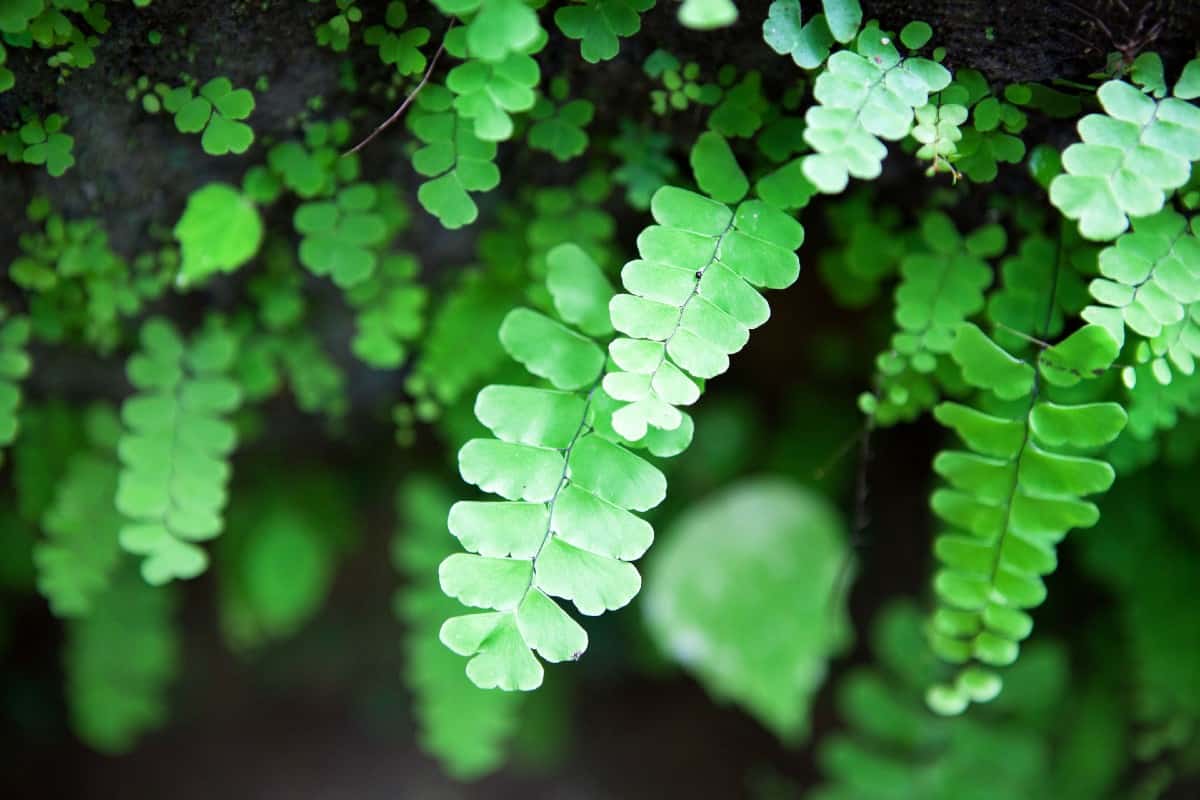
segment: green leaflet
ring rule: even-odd
[[[603,299],[612,295],[614,291],[606,276],[588,253],[576,244],[568,243],[553,247],[546,255],[547,271],[546,281],[557,313],[564,321],[577,327],[584,333],[591,336],[603,336],[613,331],[607,306]]]
[[[540,70],[537,62],[525,51],[514,51],[496,60],[480,57],[464,38],[462,29],[454,29],[446,35],[446,51],[459,59],[467,59],[447,74],[445,87],[456,95],[453,104],[459,116],[473,122],[474,133],[480,140],[491,142],[507,140],[513,133],[512,114],[532,109],[536,100],[535,89],[540,79]],[[469,39],[470,32],[468,28],[465,38]],[[510,0],[519,5],[521,0]]]
[[[843,522],[823,496],[783,478],[747,479],[693,506],[673,524],[647,572],[644,612],[649,631],[662,650],[697,677],[714,696],[741,704],[784,740],[797,741],[806,734],[809,702],[825,676],[828,660],[847,645],[850,633],[841,588],[849,554]]]
[[[581,54],[584,60],[592,64],[611,59],[617,55],[620,45],[619,38],[634,36],[640,29],[640,15],[654,6],[655,0],[575,0],[574,4],[561,6],[554,14],[554,20],[561,32],[569,38],[580,41]]]
[[[190,194],[183,214],[174,229],[174,237],[180,241],[181,255],[179,282],[184,285],[201,281],[215,272],[232,272],[254,256],[260,247],[264,235],[261,218],[255,205],[231,186],[221,183],[211,183]]]
[[[453,552],[454,543],[445,533],[445,519],[452,500],[447,489],[428,478],[417,476],[403,483],[396,501],[402,522],[393,540],[392,559],[397,570],[407,579],[407,585],[396,593],[395,612],[408,626],[405,636],[406,679],[413,694],[421,747],[436,757],[451,774],[468,780],[486,774],[503,764],[505,744],[515,731],[521,699],[513,694],[483,691],[465,677],[458,658],[439,641],[438,632],[445,618],[457,612],[458,604],[441,591],[435,579],[438,564]]]
[[[148,586],[131,567],[117,571],[111,586],[96,598],[91,615],[68,622],[65,651],[66,695],[73,730],[85,743],[102,752],[114,754],[130,751],[142,734],[162,724],[166,718],[166,690],[179,668],[180,644],[172,622],[176,597],[166,588]]]
[[[128,552],[145,557],[141,573],[150,584],[197,576],[207,567],[208,557],[196,543],[220,534],[230,468],[228,459],[236,443],[236,431],[226,418],[241,402],[241,389],[228,376],[238,348],[233,335],[218,325],[208,325],[186,345],[168,322],[153,318],[141,328],[142,349],[129,360],[126,373],[138,392],[124,403],[121,414],[125,429],[117,446],[122,466],[116,497],[117,508],[130,519],[120,532],[120,544]]]
[[[19,429],[18,413],[21,405],[22,395],[19,383],[28,376],[32,362],[25,349],[30,335],[30,323],[26,317],[7,318],[4,309],[0,308],[0,448],[10,445],[16,440]],[[4,452],[0,449],[0,464]]]
[[[1066,217],[1078,221],[1082,236],[1096,240],[1114,239],[1129,227],[1129,217],[1150,216],[1162,209],[1167,195],[1188,181],[1191,162],[1200,159],[1200,108],[1174,96],[1156,101],[1124,81],[1112,80],[1100,86],[1097,95],[1105,113],[1085,115],[1077,125],[1081,141],[1068,147],[1061,158],[1065,172],[1050,183],[1050,200]]]
[[[500,173],[494,162],[497,144],[477,137],[471,125],[453,107],[453,94],[444,87],[429,84],[417,97],[407,121],[408,128],[425,145],[412,153],[413,170],[428,179],[418,189],[418,201],[448,229],[455,229],[471,223],[478,217],[478,209],[470,193],[490,191],[500,184]]]
[[[380,60],[384,63],[394,65],[399,75],[417,75],[426,69],[426,58],[419,48],[430,40],[430,31],[423,27],[414,27],[404,30],[408,15],[407,8],[403,2],[394,0],[387,5],[385,21],[387,26],[375,25],[366,28],[363,38],[364,43],[378,47]]]
[[[948,484],[933,493],[930,506],[947,527],[934,544],[940,567],[933,581],[938,604],[929,629],[930,641],[939,658],[964,667],[952,682],[931,686],[926,700],[940,714],[958,714],[972,702],[988,702],[1000,692],[1000,677],[990,669],[1015,662],[1021,642],[1032,630],[1032,618],[1025,612],[1043,603],[1046,593],[1041,577],[1057,568],[1055,546],[1071,528],[1094,526],[1099,516],[1095,506],[1081,498],[1107,491],[1115,475],[1108,462],[1074,453],[1093,451],[1115,440],[1126,424],[1126,413],[1117,403],[1055,403],[1039,395],[1067,382],[1060,373],[1089,358],[1087,353],[1112,341],[1101,327],[1089,325],[1038,356],[1038,370],[1008,354],[972,324],[962,324],[951,352],[969,382],[1005,400],[1024,399],[1024,409],[1008,414],[984,413],[956,403],[942,403],[933,412],[938,420],[955,431],[968,449],[942,451],[934,461],[934,469]],[[1103,350],[1102,357],[1111,359],[1115,351]]]
[[[245,153],[254,141],[254,129],[242,121],[252,113],[255,107],[254,95],[247,89],[235,89],[228,78],[216,77],[202,85],[197,94],[193,94],[194,84],[186,84],[167,93],[163,100],[163,108],[173,114],[176,127],[182,133],[202,133],[201,145],[205,152],[214,156]]]
[[[34,547],[34,560],[38,574],[38,589],[47,598],[54,614],[61,617],[83,617],[91,613],[97,598],[104,595],[119,558],[118,535],[125,520],[112,503],[118,486],[118,465],[114,454],[121,427],[116,414],[106,407],[96,407],[88,412],[86,423],[87,444],[72,454],[55,489],[54,497],[41,519],[46,538]]]
[[[621,278],[628,293],[615,295],[609,306],[614,327],[627,336],[613,341],[608,352],[619,369],[604,376],[604,391],[624,405],[613,414],[612,425],[624,439],[640,441],[651,427],[664,431],[675,431],[684,420],[677,406],[694,404],[701,390],[693,378],[710,379],[728,369],[728,356],[744,347],[751,329],[764,323],[770,314],[767,304],[754,288],[785,288],[798,277],[799,263],[794,251],[803,242],[803,229],[793,218],[758,200],[746,200],[733,211],[721,203],[675,187],[663,187],[653,197],[651,211],[658,225],[647,227],[638,238],[639,259],[624,265]]]
[[[790,55],[798,67],[806,69],[814,69],[820,66],[829,55],[834,39],[825,14],[816,14],[807,19],[803,18],[799,0],[774,0],[769,8],[767,19],[763,23],[763,39],[773,50],[781,55]]]
[[[499,62],[511,54],[523,53],[546,35],[539,24],[535,11],[522,0],[434,0],[434,4],[445,14],[469,19],[462,37],[463,46],[469,51],[472,57],[491,63]]]
[[[909,134],[913,124],[914,110],[926,104],[929,94],[945,88],[951,80],[950,72],[936,62],[917,57],[902,58],[888,35],[869,23],[858,36],[857,52],[845,50],[833,54],[814,84],[814,97],[818,103],[806,112],[804,138],[816,152],[803,158],[804,175],[822,192],[837,193],[844,190],[850,176],[871,180],[879,176],[886,148],[880,140],[898,140]]]
[[[935,402],[936,391],[913,391],[928,380],[950,352],[959,324],[984,309],[984,292],[992,280],[992,270],[986,259],[997,255],[1005,249],[1006,237],[1000,225],[986,226],[966,237],[960,235],[949,218],[940,212],[929,212],[921,221],[922,249],[910,252],[900,263],[901,281],[896,290],[895,320],[898,328],[891,341],[891,348],[876,359],[878,374],[875,395],[869,405],[876,423],[886,426],[901,420],[911,420]]]

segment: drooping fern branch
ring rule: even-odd
[[[949,485],[934,492],[931,507],[949,529],[936,539],[935,552],[941,566],[933,581],[938,603],[929,628],[930,640],[940,658],[964,666],[952,683],[936,684],[926,695],[932,708],[942,714],[960,713],[969,703],[990,701],[1001,691],[1001,679],[993,669],[1016,661],[1020,642],[1032,631],[1032,619],[1025,610],[1041,605],[1047,593],[1041,577],[1056,568],[1055,546],[1071,528],[1093,526],[1099,518],[1096,506],[1081,497],[1105,492],[1115,478],[1108,462],[1076,454],[1096,451],[1115,439],[1126,423],[1126,412],[1115,402],[1053,401],[1055,387],[1071,387],[1114,361],[1117,345],[1102,327],[1088,324],[1054,347],[1039,351],[1032,363],[1012,356],[971,323],[961,324],[950,352],[968,383],[984,391],[984,410],[957,403],[943,403],[933,411],[937,420],[955,431],[967,449],[943,451],[934,461],[934,469]]]
[[[724,140],[715,133],[703,134],[692,154],[698,184],[710,197],[667,186],[653,196],[651,211],[657,223],[638,236],[639,259],[627,263],[621,274],[627,293],[615,296],[610,305],[613,326],[627,336],[614,340],[609,351],[618,369],[603,377],[606,393],[624,404],[613,414],[613,427],[628,440],[640,441],[651,427],[664,432],[677,430],[685,421],[677,406],[694,404],[701,392],[695,379],[710,379],[728,370],[729,356],[747,344],[750,330],[766,322],[770,308],[754,287],[787,288],[799,275],[799,262],[794,252],[803,240],[803,228],[790,216],[759,200],[746,200],[731,210],[724,202],[739,203],[745,196],[749,184]]]
[[[64,657],[67,686],[67,699],[73,728],[81,739],[100,751],[114,754],[129,751],[143,733],[165,722],[167,714],[166,690],[179,668],[180,644],[172,620],[176,599],[170,588],[149,586],[128,563],[116,572],[111,585],[96,599],[91,615],[68,622]]]
[[[237,342],[219,323],[206,326],[186,344],[167,321],[152,318],[141,329],[142,350],[131,358],[126,372],[139,393],[127,400],[121,410],[125,429],[118,446],[122,467],[116,497],[117,508],[131,520],[119,533],[123,549],[145,557],[141,573],[153,585],[200,574],[209,564],[206,552],[194,543],[212,538],[220,534],[230,471],[229,456],[236,443],[236,431],[226,417],[241,404],[241,388],[227,376],[236,356]]]
[[[48,599],[53,613],[61,617],[82,617],[91,612],[95,601],[107,589],[120,555],[118,535],[125,520],[112,503],[117,488],[118,468],[115,453],[121,426],[113,409],[99,406],[89,411],[85,422],[87,443],[70,457],[65,471],[55,486],[54,497],[41,520],[47,538],[34,547],[34,562],[37,568],[39,591]]]
[[[577,659],[587,645],[586,633],[550,596],[572,600],[580,612],[593,616],[625,605],[640,588],[640,576],[629,562],[650,546],[651,527],[629,511],[651,509],[665,497],[665,480],[655,467],[597,431],[605,353],[596,342],[559,321],[521,307],[509,313],[499,332],[505,350],[535,376],[545,378],[554,388],[490,385],[478,395],[475,414],[498,438],[470,440],[458,454],[462,478],[505,501],[462,501],[450,509],[449,528],[471,553],[451,555],[438,568],[443,591],[470,606],[492,611],[450,618],[442,627],[441,640],[457,653],[470,657],[466,674],[480,687],[529,690],[541,685],[543,670],[533,651],[549,662]],[[579,320],[581,308],[604,309],[607,282],[587,257],[577,261],[577,269],[593,273],[593,279],[577,287],[598,287],[600,292],[563,302],[569,316]]]

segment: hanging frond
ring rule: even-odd
[[[930,506],[949,529],[937,538],[934,549],[941,566],[933,581],[938,603],[930,625],[930,641],[940,658],[964,666],[952,683],[937,684],[926,695],[932,709],[944,714],[958,714],[972,702],[986,702],[1001,692],[1001,679],[993,669],[1016,661],[1020,642],[1030,634],[1033,622],[1027,610],[1042,604],[1047,593],[1041,577],[1057,568],[1055,546],[1070,529],[1091,527],[1098,519],[1097,507],[1081,497],[1106,492],[1115,476],[1108,462],[1076,454],[1096,451],[1117,438],[1128,419],[1120,405],[1111,402],[1057,403],[1048,398],[1055,386],[1071,386],[1116,357],[1116,344],[1099,325],[1084,327],[1055,347],[1040,352],[1034,364],[1013,357],[970,322],[962,324],[950,351],[968,383],[984,391],[987,411],[956,403],[944,403],[935,408],[934,416],[958,435],[967,449],[943,451],[935,458],[934,469],[949,485],[934,492]]]
[[[66,694],[73,729],[81,739],[99,751],[116,754],[129,751],[143,734],[166,721],[167,688],[179,669],[180,645],[173,623],[175,599],[169,588],[148,586],[130,565],[117,571],[110,586],[96,598],[92,612],[86,617],[68,622],[65,652]]]
[[[116,498],[117,508],[131,520],[120,532],[120,544],[128,552],[145,557],[141,571],[147,581],[155,585],[200,574],[208,564],[208,555],[196,543],[219,535],[230,470],[229,457],[236,444],[236,430],[226,417],[241,404],[240,387],[228,377],[238,349],[234,336],[218,324],[209,324],[186,345],[170,324],[158,318],[149,320],[141,330],[142,350],[128,361],[127,376],[139,392],[124,403],[121,413],[125,428],[118,447],[122,466]]]
[[[30,321],[23,317],[6,318],[6,312],[0,307],[0,448],[9,446],[16,440],[19,426],[18,418],[22,397],[20,382],[28,376],[31,366],[31,361],[26,351],[30,333]],[[0,450],[0,464],[3,458],[3,450]]]
[[[114,506],[119,470],[116,458],[116,448],[121,428],[115,412],[108,407],[98,406],[88,412],[86,423],[86,444],[71,456],[55,488],[54,498],[41,520],[46,539],[35,546],[33,555],[38,574],[38,589],[48,600],[54,614],[61,617],[80,617],[89,614],[97,597],[106,590],[120,554],[118,536],[125,519]]]

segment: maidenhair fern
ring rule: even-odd
[[[1107,462],[1076,454],[1096,451],[1115,439],[1126,423],[1126,412],[1115,402],[1053,402],[1055,386],[1071,386],[1116,356],[1116,345],[1100,326],[1086,326],[1055,347],[1040,352],[1034,364],[1013,357],[971,323],[962,324],[950,351],[968,383],[985,391],[983,410],[959,403],[944,403],[935,408],[935,417],[958,435],[967,449],[942,451],[934,461],[934,469],[949,485],[935,492],[930,505],[949,529],[937,539],[934,550],[942,566],[933,580],[939,603],[931,623],[930,638],[936,652],[948,662],[965,665],[952,682],[931,687],[927,700],[939,713],[957,714],[971,702],[987,702],[999,693],[1002,681],[992,668],[1011,664],[1033,625],[1027,610],[1044,602],[1046,591],[1041,577],[1056,568],[1055,546],[1071,528],[1094,526],[1099,517],[1095,505],[1081,498],[1108,490],[1115,474]]]
[[[493,611],[450,618],[441,629],[441,639],[455,652],[470,657],[467,674],[479,687],[529,690],[541,685],[543,670],[532,651],[548,661],[575,660],[586,650],[587,635],[550,596],[572,600],[581,614],[596,615],[626,605],[640,587],[640,576],[630,563],[649,547],[652,534],[649,525],[629,512],[652,509],[665,497],[665,481],[656,468],[599,432],[605,354],[598,344],[556,320],[524,308],[511,312],[500,329],[505,349],[533,374],[547,379],[555,389],[491,385],[479,394],[476,415],[499,439],[473,439],[460,450],[460,469],[465,480],[508,501],[459,502],[450,511],[449,528],[472,554],[453,554],[438,568],[443,591],[468,605]]]
[[[30,333],[30,325],[28,319],[21,317],[6,318],[4,311],[0,308],[0,447],[11,445],[17,436],[19,426],[18,413],[21,403],[22,393],[20,382],[29,374],[31,363],[26,348]],[[4,452],[0,449],[0,458]]]
[[[79,737],[99,751],[116,754],[130,750],[144,733],[161,725],[167,717],[166,692],[180,665],[180,644],[172,620],[176,599],[168,589],[148,586],[130,565],[116,572],[111,586],[97,597],[90,615],[68,623],[65,650],[66,695],[73,727]]]
[[[56,486],[54,498],[41,519],[46,539],[35,546],[34,559],[38,574],[38,589],[49,601],[52,612],[61,617],[80,617],[90,614],[96,601],[108,588],[120,555],[118,536],[125,519],[113,505],[118,479],[118,466],[115,453],[121,425],[112,409],[100,406],[89,411],[86,421],[86,442],[67,462],[66,469]]]
[[[217,323],[204,328],[186,344],[168,322],[153,318],[141,328],[141,351],[128,361],[128,377],[139,392],[124,403],[121,414],[125,427],[118,446],[122,466],[116,498],[117,508],[130,519],[120,532],[120,543],[126,551],[144,557],[141,574],[153,585],[196,576],[206,568],[209,557],[196,543],[219,535],[230,470],[229,456],[236,443],[236,431],[226,418],[241,402],[240,388],[228,376],[238,346],[232,335]]]
[[[237,34],[196,39],[165,1],[136,0],[102,49],[106,6],[92,0],[0,0],[0,156],[31,173],[0,183],[28,189],[45,168],[57,200],[28,196],[7,206],[15,244],[0,309],[0,451],[14,480],[0,512],[0,590],[40,593],[65,641],[64,704],[79,738],[104,753],[124,751],[164,719],[167,686],[180,666],[175,593],[217,562],[211,587],[224,644],[247,664],[292,662],[287,642],[343,597],[337,570],[355,548],[379,544],[361,511],[390,503],[399,471],[398,523],[391,556],[403,584],[395,596],[419,745],[457,778],[479,778],[521,753],[530,730],[561,747],[561,693],[534,700],[548,663],[578,660],[588,648],[632,652],[629,662],[655,679],[675,665],[785,741],[803,736],[831,660],[848,644],[845,614],[858,549],[886,563],[928,534],[890,502],[910,505],[926,479],[892,448],[897,423],[934,419],[933,570],[925,625],[913,608],[892,606],[876,628],[877,665],[842,681],[838,704],[848,728],[816,744],[824,799],[1149,796],[1200,742],[1195,609],[1181,600],[1199,579],[1192,496],[1200,453],[1200,63],[1174,14],[1140,20],[1105,62],[1097,30],[1113,40],[1104,8],[1079,30],[1086,46],[1055,69],[1024,63],[1026,23],[865,19],[860,0],[311,0],[300,11],[279,4],[214,4],[213,29]],[[809,286],[774,313],[794,320],[745,373],[780,386],[755,410],[735,391],[691,416],[709,382],[773,311],[764,291],[793,285],[809,223],[822,286]],[[1049,640],[1027,645],[1049,576],[1079,552],[1096,619],[1068,648]],[[302,70],[228,57],[227,48],[301,31]],[[129,114],[97,114],[96,77],[55,93],[103,54]],[[435,441],[456,454],[458,472],[473,493],[454,502],[442,480],[417,464]],[[645,567],[644,629],[630,630],[631,614],[585,630],[579,619],[627,606],[643,588],[642,560],[661,526],[663,543]],[[0,603],[0,650],[23,647],[28,603]],[[304,455],[314,436],[327,434],[360,448],[324,447],[315,472]],[[99,169],[126,142],[145,170]],[[613,662],[569,672],[592,693]],[[395,111],[361,141],[358,128],[386,103]],[[410,229],[405,185],[430,217]],[[120,412],[84,398],[94,381]],[[847,532],[828,497],[853,510]]]
[[[447,88],[430,84],[419,94],[412,113],[408,117],[408,125],[412,133],[425,145],[412,153],[413,170],[427,179],[418,190],[418,201],[446,227],[452,229],[469,224],[477,218],[478,209],[470,193],[491,191],[500,183],[500,173],[494,162],[496,155],[496,143],[478,137],[472,125],[454,107],[454,96]]]

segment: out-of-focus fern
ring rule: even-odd
[[[849,556],[843,522],[823,496],[785,478],[748,478],[691,507],[666,533],[666,540],[649,566],[643,609],[650,633],[661,649],[698,678],[714,697],[738,703],[784,740],[797,741],[807,733],[809,702],[827,671],[828,661],[848,644],[850,631],[841,590]],[[757,586],[754,592],[743,591],[749,582]],[[742,529],[739,536],[729,536],[732,529]]]
[[[837,703],[848,730],[831,735],[819,747],[818,756],[826,781],[807,796],[813,800],[1006,800],[1017,797],[1050,797],[1089,800],[1107,795],[1115,783],[1124,746],[1120,720],[1104,692],[1071,690],[1064,650],[1050,643],[1033,647],[1013,670],[1004,696],[989,708],[964,717],[946,718],[931,714],[920,701],[921,687],[936,677],[939,666],[923,655],[919,612],[910,603],[898,602],[888,606],[872,626],[872,648],[877,666],[853,670],[838,686]]]
[[[920,228],[924,247],[905,256],[900,266],[901,281],[896,290],[895,320],[899,330],[892,337],[890,349],[877,358],[878,379],[874,394],[863,397],[860,402],[880,425],[889,425],[899,420],[911,420],[931,406],[938,396],[931,377],[949,354],[959,324],[985,308],[984,292],[992,279],[992,270],[986,259],[999,255],[1007,244],[1003,228],[996,224],[985,226],[965,237],[959,234],[951,220],[942,213],[930,212],[922,219]],[[914,391],[917,385],[929,385],[926,391]]]
[[[287,488],[260,482],[244,486],[230,507],[228,528],[215,545],[219,579],[219,606],[221,626],[227,642],[237,650],[251,650],[273,640],[283,639],[296,633],[318,610],[328,594],[339,558],[354,534],[344,523],[349,517],[349,486],[330,477],[292,468]]]
[[[79,737],[97,750],[109,753],[127,752],[143,734],[162,724],[166,718],[166,690],[179,668],[180,648],[172,622],[175,599],[169,588],[148,586],[129,563],[115,574],[110,587],[96,598],[90,615],[68,623],[65,656],[67,699],[73,727]]]
[[[206,326],[186,344],[168,322],[153,318],[142,327],[142,350],[130,359],[126,372],[139,393],[127,400],[121,410],[125,429],[118,446],[122,467],[116,498],[117,508],[131,520],[119,534],[123,549],[143,557],[142,574],[152,585],[197,576],[207,567],[208,556],[195,542],[211,539],[220,533],[230,471],[229,456],[236,443],[236,431],[225,417],[241,404],[240,387],[227,376],[236,356],[237,340],[218,323]]]
[[[392,558],[396,568],[406,578],[406,585],[395,594],[395,610],[408,627],[405,634],[406,678],[413,693],[422,747],[438,759],[450,773],[464,779],[476,778],[495,769],[503,762],[505,746],[515,731],[522,699],[518,695],[483,691],[464,676],[458,658],[439,641],[438,630],[447,616],[456,612],[457,604],[441,591],[435,579],[438,565],[455,550],[453,540],[445,534],[445,519],[453,499],[447,489],[426,477],[410,478],[401,488],[397,504],[401,522],[392,545]]]
[[[428,292],[415,281],[419,266],[411,255],[394,253],[384,256],[375,274],[364,283],[352,288],[347,295],[348,302],[357,309],[356,333],[351,345],[355,354],[366,363],[377,368],[396,368],[405,360],[408,344],[422,332],[424,325],[423,312]]]
[[[30,328],[28,320],[22,317],[6,318],[6,313],[0,307],[0,447],[6,447],[15,441],[19,428],[19,411],[21,403],[21,393],[20,382],[29,374],[31,362],[25,348],[29,338]],[[3,458],[3,450],[0,450],[0,464]]]
[[[54,498],[41,520],[47,538],[35,547],[34,560],[38,570],[38,589],[49,601],[53,612],[60,617],[81,617],[90,613],[97,597],[105,592],[120,554],[118,535],[125,520],[113,505],[119,471],[115,453],[121,429],[115,411],[99,405],[88,412],[86,423],[86,444],[72,456],[56,486]]]
[[[1086,569],[1115,593],[1122,637],[1133,671],[1137,720],[1159,730],[1183,720],[1200,737],[1200,631],[1187,605],[1180,602],[1200,578],[1200,558],[1196,557],[1200,531],[1186,513],[1187,494],[1194,490],[1186,471],[1177,476],[1182,502],[1173,502],[1171,495],[1172,476],[1161,471],[1151,471],[1132,478],[1123,478],[1102,504],[1101,520],[1096,529],[1078,543]]]

